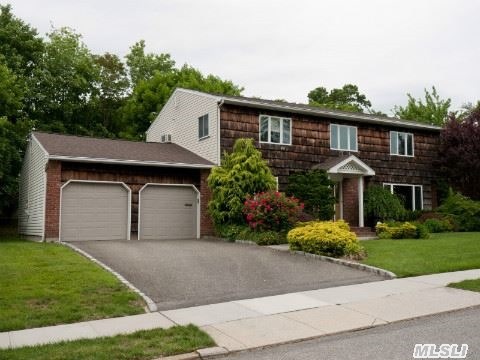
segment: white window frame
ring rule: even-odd
[[[358,127],[349,125],[333,124],[332,122],[329,126],[330,148],[332,150],[341,151],[358,152]],[[343,128],[348,128],[348,149],[344,149],[340,148],[340,128],[344,127]],[[332,147],[332,126],[336,126],[338,128],[337,135],[337,148]],[[355,129],[356,137],[356,149],[354,150],[351,149],[351,139],[350,132],[353,127]]]
[[[198,118],[198,129],[199,131],[198,136],[199,140],[201,140],[209,137],[210,136],[209,133],[210,128],[209,119],[209,115],[208,113],[203,115],[199,117]],[[205,133],[202,137],[200,134],[200,122],[203,121],[205,121],[201,119],[205,118],[206,116],[207,126],[207,131],[208,129],[206,136]],[[203,128],[205,126],[202,126],[202,130]]]
[[[259,114],[259,142],[261,143],[265,143],[277,145],[290,146],[292,143],[292,136],[293,138],[292,129],[292,118],[288,118],[284,117],[261,114],[260,116]],[[280,120],[280,142],[278,143],[271,142],[271,119],[272,117],[281,119]],[[267,117],[268,119],[268,141],[262,141],[261,138],[261,123],[262,117]],[[289,120],[290,141],[288,143],[284,142],[283,135],[283,121],[285,120]]]
[[[414,157],[415,155],[415,141],[414,134],[412,133],[400,131],[390,131],[390,140],[389,145],[390,151],[390,155],[396,156],[409,157]],[[409,135],[413,136],[412,137],[412,153],[411,155],[405,154],[400,154],[398,150],[399,150],[399,134],[405,134],[407,140]],[[397,146],[396,153],[392,153],[392,144],[391,146],[392,141],[392,137],[393,133],[395,133],[397,137]],[[407,152],[408,148],[408,139],[407,141],[405,145],[405,152]]]
[[[391,193],[394,194],[393,189],[394,186],[409,186],[413,188],[412,193],[412,203],[413,209],[414,211],[419,210],[423,210],[424,206],[424,200],[423,185],[414,184],[396,183],[383,183],[384,188],[388,187]],[[417,209],[415,195],[415,190],[416,186],[420,188],[421,200],[421,207]]]

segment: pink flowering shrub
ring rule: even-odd
[[[270,230],[277,231],[282,231],[290,229],[297,221],[303,209],[303,203],[300,203],[298,199],[294,197],[287,197],[284,193],[273,191],[268,191],[255,194],[254,196],[248,196],[244,204],[243,211],[246,221],[250,228],[262,231]]]

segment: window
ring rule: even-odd
[[[209,123],[208,114],[206,114],[198,118],[199,122],[198,121],[199,129],[199,139],[201,139],[209,136]]]
[[[392,131],[390,133],[390,151],[391,155],[406,156],[414,156],[414,145],[413,134],[409,133]]]
[[[384,183],[384,187],[390,190],[391,193],[397,195],[402,201],[406,209],[411,210],[423,210],[423,189],[421,185],[398,184],[394,184]]]
[[[357,151],[357,128],[353,126],[340,125],[334,124],[330,124],[330,145],[331,149],[338,150]]]
[[[260,132],[259,136],[260,138],[260,142],[267,143],[280,144],[287,145],[291,145],[291,128],[292,122],[290,118],[285,118],[272,116],[262,115],[260,117]]]

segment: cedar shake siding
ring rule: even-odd
[[[221,108],[220,138],[222,151],[231,151],[235,140],[239,138],[253,138],[256,145],[261,151],[275,175],[279,177],[280,189],[285,189],[288,181],[288,177],[292,172],[309,170],[314,166],[338,156],[352,154],[362,160],[376,172],[375,176],[365,178],[365,186],[374,183],[378,184],[389,183],[410,184],[423,185],[423,192],[424,208],[428,209],[436,206],[435,180],[437,175],[436,170],[433,164],[436,159],[439,141],[439,131],[424,129],[415,129],[360,122],[340,120],[287,112],[282,112],[228,104],[224,104]],[[292,145],[268,144],[259,142],[259,118],[261,114],[292,118]],[[358,152],[331,150],[329,124],[357,126]],[[409,157],[390,155],[390,131],[410,132],[414,134],[414,157]]]

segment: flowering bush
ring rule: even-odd
[[[347,256],[354,257],[361,257],[363,250],[355,234],[351,232],[348,225],[344,220],[338,221],[313,221],[300,224],[288,233],[287,238],[291,250],[296,251],[302,251],[319,255],[323,255],[335,257]]]
[[[303,209],[303,204],[297,199],[293,197],[288,197],[283,193],[272,191],[257,193],[253,196],[248,196],[244,204],[243,212],[250,228],[263,231],[268,230],[280,231],[289,229],[296,223]]]
[[[422,224],[406,222],[402,223],[383,223],[379,222],[376,226],[376,232],[379,238],[384,239],[412,239],[427,238],[429,237],[428,228]]]

